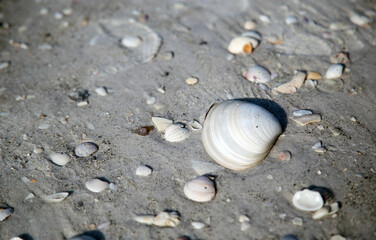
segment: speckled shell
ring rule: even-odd
[[[292,202],[295,208],[296,208],[303,211],[314,211],[318,210],[322,208],[324,203],[323,199],[320,193],[316,191],[314,191],[307,189],[302,190],[304,191],[299,191],[295,193],[292,199]]]
[[[184,193],[186,197],[194,201],[199,202],[206,202],[210,201],[214,198],[216,193],[214,184],[212,180],[205,176],[201,176],[187,182],[184,187]]]
[[[87,157],[93,154],[99,150],[98,145],[94,144],[96,143],[89,142],[86,142],[82,143],[75,148],[75,155],[79,157]]]
[[[281,125],[274,115],[260,106],[246,101],[236,100],[228,100],[212,106],[209,111],[205,120],[202,132],[202,141],[205,149],[215,162],[227,168],[238,171],[247,169],[252,167],[265,158],[275,141],[282,131]]]
[[[173,142],[179,142],[184,140],[189,137],[189,129],[185,127],[185,125],[181,123],[173,123],[166,128],[164,138],[165,136],[166,141]]]

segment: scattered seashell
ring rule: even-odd
[[[188,123],[188,124],[191,129],[191,130],[196,131],[198,131],[202,129],[202,125],[196,120],[194,120]]]
[[[63,14],[68,16],[72,14],[73,13],[73,9],[71,8],[64,8],[62,11]]]
[[[295,117],[299,117],[301,116],[313,114],[314,113],[310,110],[308,110],[302,109],[304,110],[299,110],[293,111],[293,116]]]
[[[174,52],[170,51],[167,52],[158,54],[158,58],[163,60],[168,61],[172,60],[174,57]]]
[[[174,124],[170,124],[165,130],[165,132],[164,136],[166,140],[166,141],[173,142],[179,142],[184,140],[188,138],[190,133],[189,130],[184,124],[180,123],[172,123]]]
[[[329,240],[346,240],[346,238],[340,235],[336,235],[332,236]]]
[[[74,101],[78,102],[82,102],[87,101],[87,100],[89,96],[90,95],[88,90],[78,89],[76,90],[74,90],[68,93],[68,98]]]
[[[265,23],[270,23],[271,21],[269,16],[265,15],[259,15],[260,22],[261,21]]]
[[[44,196],[44,201],[46,201],[48,203],[58,203],[62,201],[67,197],[68,197],[69,193],[67,192],[59,192],[61,193],[57,193],[49,195],[45,197]]]
[[[344,65],[340,64],[332,64],[328,69],[326,73],[326,79],[334,79],[339,78],[341,77],[344,70]]]
[[[144,176],[145,177],[151,175],[153,170],[151,170],[153,169],[145,165],[141,165],[137,167],[136,171],[136,175],[140,176]]]
[[[36,196],[32,193],[29,193],[25,198],[24,200],[26,201],[34,198]]]
[[[243,28],[247,30],[251,30],[255,28],[257,24],[256,23],[254,20],[249,20],[245,22],[244,23]]]
[[[317,85],[317,81],[312,80],[310,79],[306,79],[304,83],[304,84],[306,88],[311,90],[315,89],[316,85]]]
[[[13,237],[9,240],[25,240],[19,237]]]
[[[171,125],[173,122],[172,120],[160,117],[153,117],[151,118],[154,125],[157,129],[158,131],[163,132],[165,131],[167,127]]]
[[[0,222],[5,220],[11,215],[14,213],[14,209],[10,207],[6,207],[4,208],[0,208]]]
[[[248,37],[244,37],[240,36],[233,39],[231,41],[227,48],[228,51],[233,54],[244,54],[242,53],[248,54],[252,52],[253,50],[252,44],[251,43],[252,39]]]
[[[238,220],[240,223],[245,222],[249,222],[250,220],[248,216],[242,214],[242,215],[239,216]]]
[[[297,217],[296,216],[293,220],[292,218],[292,223],[293,225],[302,226],[303,224],[303,220],[301,218]]]
[[[373,20],[369,17],[364,15],[356,14],[358,13],[353,13],[350,17],[350,21],[355,24],[359,26],[363,26],[364,27],[371,23],[372,21]]]
[[[51,153],[49,156],[52,162],[60,166],[63,166],[70,162],[71,159],[69,155],[68,154],[60,153]]]
[[[285,150],[281,152],[278,154],[278,155],[277,159],[281,161],[289,161],[291,158],[291,153],[289,151]]]
[[[318,210],[323,207],[324,201],[320,193],[319,192],[307,189],[304,189],[304,190],[296,192],[292,198],[292,202],[295,208],[302,211],[307,211],[309,212]]]
[[[90,191],[95,192],[97,193],[102,191],[108,188],[110,184],[108,182],[101,180],[97,178],[93,178],[95,179],[88,180],[85,184],[86,188]]]
[[[316,72],[308,71],[306,77],[307,79],[318,80],[322,79],[322,78],[321,74],[320,74]]]
[[[39,154],[43,152],[45,150],[41,147],[34,147],[33,151],[35,154]]]
[[[334,64],[339,64],[337,63],[344,64],[350,63],[349,53],[347,52],[339,52],[331,56],[330,57],[330,62]]]
[[[271,78],[271,74],[270,73],[265,67],[259,66],[253,66],[255,67],[251,67],[245,74],[244,77],[251,82],[258,83],[265,83],[269,82]]]
[[[324,153],[328,150],[324,147],[317,147],[319,148],[315,148],[314,151],[318,153]]]
[[[294,16],[287,16],[285,19],[285,23],[288,25],[296,24],[298,23],[298,19]]]
[[[349,119],[353,122],[357,122],[357,118],[353,116]]]
[[[95,143],[91,142],[86,142],[79,144],[75,149],[75,155],[79,157],[87,157],[93,154],[98,151],[99,147]]]
[[[330,210],[329,215],[330,215],[334,214],[338,212],[340,208],[340,206],[339,202],[335,202],[335,203],[330,204]]]
[[[193,77],[189,77],[191,78],[187,78],[185,81],[187,84],[192,86],[193,85],[197,84],[199,80],[197,79],[199,78]]]
[[[45,130],[49,128],[50,124],[47,120],[44,120],[40,122],[38,126],[38,129],[43,130]]]
[[[321,219],[328,215],[329,215],[330,210],[330,206],[326,205],[327,206],[324,206],[320,209],[314,212],[312,216],[312,218],[316,220]]]
[[[184,187],[184,195],[191,200],[198,202],[207,202],[213,200],[216,194],[216,192],[214,184],[212,180],[205,176],[201,176],[187,182]]]
[[[301,116],[295,117],[293,117],[292,120],[302,126],[304,126],[308,124],[320,122],[321,120],[321,115],[319,114],[310,114]]]
[[[39,10],[39,14],[42,15],[47,15],[49,11],[47,8],[42,8]]]
[[[0,70],[2,70],[8,68],[10,64],[10,61],[4,61],[6,62],[1,62],[0,65]]]
[[[180,222],[180,217],[178,212],[173,211],[171,212],[162,212],[157,215],[158,216],[148,215],[143,215],[135,217],[134,220],[137,222],[148,225],[153,225],[161,227],[176,227]]]
[[[122,38],[120,44],[121,42],[121,46],[128,48],[135,48],[137,47],[141,44],[142,40],[140,37],[134,36],[129,36]]]
[[[320,141],[316,143],[315,142],[314,146],[311,147],[314,149],[314,150],[319,148],[322,147],[322,142]]]
[[[262,37],[262,35],[257,31],[245,31],[247,32],[243,32],[241,35],[241,36],[246,37],[248,37],[256,40],[261,41]]]
[[[195,229],[199,230],[205,228],[206,226],[207,225],[201,222],[191,222],[191,226]]]
[[[56,18],[54,19],[61,20],[63,18],[63,14],[60,12],[55,12],[54,17]]]
[[[251,228],[251,224],[247,221],[243,222],[241,222],[240,230],[242,231],[246,231],[250,229]]]
[[[153,126],[144,126],[140,127],[132,131],[132,133],[134,133],[141,136],[145,136],[149,134],[154,128]]]
[[[281,125],[275,116],[260,106],[246,101],[236,100],[228,100],[212,106],[207,114],[202,131],[202,141],[205,149],[215,162],[227,168],[234,170],[244,170],[255,165],[265,158],[277,138],[282,131]]]
[[[342,134],[343,132],[341,128],[335,127],[333,128],[330,129],[330,130],[333,135],[334,136],[338,136]]]
[[[286,94],[292,94],[296,92],[303,84],[305,79],[306,79],[306,73],[299,71],[298,70],[296,74],[294,77],[291,81],[281,85],[275,88],[274,89],[278,92]]]
[[[38,48],[39,50],[46,51],[50,50],[54,47],[52,45],[48,43],[45,43],[38,46]]]
[[[96,93],[101,96],[107,96],[108,94],[107,88],[105,87],[97,87],[95,90]]]

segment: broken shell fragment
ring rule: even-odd
[[[147,215],[135,216],[134,221],[144,224],[149,225],[154,225],[160,227],[176,227],[180,222],[180,218],[179,213],[174,211],[170,212],[166,212],[164,211],[155,216],[151,215]]]
[[[318,210],[323,207],[324,201],[320,193],[316,191],[313,191],[308,189],[304,189],[304,190],[296,192],[293,197],[292,200],[294,207],[300,210],[305,211],[314,211]]]
[[[199,230],[205,228],[206,226],[206,224],[201,222],[191,222],[191,226],[195,229]]]
[[[271,113],[262,107],[247,101],[237,100],[227,100],[212,106],[207,114],[202,131],[202,141],[205,149],[215,162],[227,168],[237,171],[244,170],[252,167],[264,159],[272,147],[275,141],[282,131],[282,128],[277,118]]]
[[[344,70],[344,65],[340,64],[332,64],[328,69],[326,73],[326,78],[329,79],[334,79],[339,78],[341,77]]]
[[[154,125],[157,129],[158,131],[163,132],[165,131],[168,126],[169,126],[174,122],[171,120],[166,118],[158,117],[152,117],[151,119]]]
[[[318,74],[320,73],[310,71],[311,72],[307,72],[306,79],[317,80],[323,79],[322,78],[321,74]]]
[[[258,83],[265,83],[269,82],[271,78],[271,74],[270,73],[265,67],[259,66],[254,66],[249,69],[248,72],[245,73],[244,77],[251,82]]]
[[[66,198],[68,197],[69,193],[67,192],[59,192],[61,193],[57,193],[49,195],[45,197],[44,196],[44,200],[48,203],[58,203],[62,201]]]
[[[304,126],[308,124],[320,122],[321,120],[321,115],[319,114],[309,114],[305,115],[296,117],[293,117],[292,120],[302,126]]]
[[[87,157],[93,154],[98,151],[99,147],[95,143],[91,142],[86,142],[79,144],[75,149],[75,155],[79,157]]]
[[[230,53],[235,54],[241,54],[243,53],[248,54],[252,52],[253,51],[253,47],[251,43],[252,39],[248,37],[247,37],[239,36],[241,37],[237,37],[231,40],[230,44],[229,44],[227,49]]]
[[[296,92],[303,84],[305,79],[306,79],[306,73],[299,71],[297,71],[297,72],[291,81],[283,84],[275,88],[274,89],[278,92],[286,94],[292,94]]]
[[[207,202],[212,200],[215,196],[216,192],[214,184],[212,180],[205,176],[201,176],[187,182],[184,187],[184,195],[191,200],[198,202]]]
[[[165,130],[165,132],[164,136],[166,140],[166,141],[173,142],[179,142],[184,140],[189,137],[189,135],[190,133],[188,128],[186,128],[185,124],[179,123],[172,123],[174,124],[170,124]]]
[[[4,208],[0,208],[0,222],[5,220],[11,215],[14,213],[14,209],[10,207],[6,207]]]
[[[350,21],[355,24],[359,26],[363,26],[363,27],[370,23],[371,23],[372,19],[369,17],[364,15],[356,14],[358,13],[353,13],[350,17]]]
[[[108,94],[107,88],[105,87],[97,87],[95,90],[96,93],[101,96],[107,96]]]
[[[133,218],[133,220],[139,223],[147,225],[152,225],[155,217],[154,215],[139,215],[141,216],[137,216]]]
[[[63,166],[70,162],[71,159],[69,155],[68,154],[60,153],[51,153],[50,156],[51,161],[56,164],[60,166]]]
[[[320,209],[314,212],[312,216],[312,218],[316,220],[321,219],[328,215],[329,215],[330,210],[330,206],[326,205],[327,206],[324,206]]]
[[[98,193],[108,188],[110,184],[108,182],[101,180],[97,178],[89,180],[84,184],[89,191]]]
[[[303,109],[299,110],[293,111],[293,116],[295,117],[299,117],[301,116],[313,114],[314,113],[310,110]]]

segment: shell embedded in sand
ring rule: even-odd
[[[68,197],[69,193],[67,192],[61,192],[53,194],[52,194],[45,197],[44,198],[45,201],[49,203],[58,203],[62,201],[67,197]]]
[[[165,212],[161,212],[155,216],[153,215],[142,215],[134,217],[133,220],[139,223],[141,223],[147,225],[153,225],[161,227],[176,227],[180,222],[180,218],[179,213],[174,211],[169,212],[163,211]]]
[[[136,175],[141,176],[148,176],[152,174],[152,169],[149,167],[145,165],[141,165],[137,167],[136,171]]]
[[[326,73],[326,78],[329,79],[334,79],[339,78],[341,77],[344,70],[344,65],[340,64],[332,64],[328,69]]]
[[[110,184],[107,182],[96,178],[94,179],[88,180],[85,184],[86,188],[91,191],[97,193],[102,191],[108,188]]]
[[[152,117],[151,119],[154,125],[157,129],[158,131],[163,132],[165,131],[168,126],[169,126],[174,122],[171,120],[166,118],[158,117]]]
[[[215,196],[216,192],[214,184],[212,180],[205,176],[201,176],[187,182],[184,187],[184,193],[186,197],[194,201],[199,202],[207,202],[212,200]]]
[[[253,51],[253,47],[251,42],[253,41],[252,39],[248,37],[241,36],[233,39],[231,41],[227,48],[228,51],[233,54],[248,54],[252,52]]]
[[[255,67],[251,67],[245,74],[244,77],[251,82],[260,83],[265,83],[269,82],[271,78],[271,74],[270,73],[265,67],[259,66],[253,66]]]
[[[0,208],[0,222],[5,220],[14,213],[14,209],[10,207],[6,207],[4,208]]]
[[[75,155],[79,157],[87,157],[93,154],[98,151],[99,147],[95,143],[91,142],[85,142],[83,143],[82,143],[75,148]]]
[[[238,171],[250,168],[258,163],[266,157],[278,136],[282,133],[282,128],[279,122],[275,116],[261,106],[246,101],[236,100],[228,100],[212,106],[207,114],[202,131],[202,141],[205,149],[215,162],[227,168]]]
[[[189,129],[187,128],[186,128],[185,124],[179,123],[173,123],[166,128],[165,131],[164,138],[165,136],[166,141],[173,142],[179,142],[184,140],[189,137],[190,133]]]
[[[320,209],[323,207],[324,201],[320,193],[316,191],[314,191],[307,189],[302,190],[304,191],[299,191],[295,193],[292,199],[292,202],[295,207],[296,208],[303,211],[315,211]]]
[[[51,161],[56,164],[62,166],[63,166],[70,162],[71,159],[69,155],[68,154],[60,153],[51,153],[50,156]]]
[[[136,36],[127,36],[123,38],[122,38],[120,42],[123,47],[131,48],[135,48],[139,46],[142,42],[142,39],[140,37]]]

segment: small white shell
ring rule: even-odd
[[[271,77],[270,72],[265,68],[261,66],[254,66],[249,69],[247,73],[245,73],[245,78],[251,82],[260,83],[266,83],[270,81]]]
[[[98,145],[94,144],[96,143],[89,142],[85,142],[83,143],[82,143],[76,147],[75,152],[76,156],[81,157],[87,157],[93,154],[99,150]]]
[[[152,225],[154,220],[155,215],[139,215],[141,216],[137,216],[133,218],[133,220],[139,223],[147,225]]]
[[[323,207],[324,202],[322,197],[320,193],[316,191],[308,190],[310,189],[304,189],[306,190],[296,192],[293,197],[292,200],[294,206],[298,209],[304,211],[314,211],[318,210]]]
[[[173,142],[179,142],[184,140],[189,137],[190,132],[189,131],[189,130],[184,124],[180,123],[173,123],[166,128],[164,136],[166,140],[166,141]]]
[[[24,240],[22,238],[18,237],[13,237],[9,240]]]
[[[59,192],[61,193],[57,193],[49,195],[45,197],[44,198],[45,201],[49,203],[58,203],[62,201],[67,197],[68,197],[69,193],[67,192]]]
[[[249,20],[245,22],[244,21],[243,28],[247,30],[251,30],[255,28],[257,24],[254,20]]]
[[[251,53],[253,49],[252,44],[251,42],[253,41],[252,39],[248,37],[241,36],[233,39],[231,41],[227,48],[228,51],[233,54]]]
[[[134,36],[128,36],[121,39],[121,45],[124,47],[131,48],[135,48],[139,46],[141,44],[142,40],[140,37]]]
[[[206,226],[206,224],[201,222],[191,222],[191,226],[195,229],[199,230],[205,228]]]
[[[152,117],[151,119],[154,125],[157,129],[158,131],[163,132],[165,131],[167,127],[171,125],[173,122],[172,120],[160,117]]]
[[[258,105],[246,101],[236,100],[227,100],[211,107],[205,120],[202,132],[202,141],[205,149],[215,162],[227,168],[238,171],[252,167],[265,158],[279,135],[282,131],[282,127],[276,117],[265,109]]]
[[[149,167],[145,165],[141,165],[137,167],[136,171],[136,175],[141,176],[148,176],[152,174],[152,169]]]
[[[95,90],[96,93],[101,96],[107,96],[108,94],[107,88],[102,86],[103,87],[97,87]]]
[[[331,65],[328,69],[326,73],[326,78],[329,79],[333,79],[340,78],[342,75],[344,68],[345,67],[341,64],[335,64]]]
[[[322,208],[318,210],[313,213],[312,218],[316,220],[323,218],[328,215],[329,215],[330,209],[330,207],[329,206],[326,206],[322,207]]]
[[[60,153],[51,153],[50,156],[51,161],[56,164],[62,166],[63,166],[70,162],[71,159],[69,155],[68,154]]]
[[[176,227],[180,222],[180,218],[178,213],[176,212],[160,212],[153,220],[153,225],[155,225],[161,227]]]
[[[3,221],[8,218],[8,217],[14,213],[14,209],[9,207],[5,207],[7,208],[0,208],[0,222]]]
[[[212,180],[205,176],[201,176],[187,182],[184,187],[184,193],[186,197],[194,201],[199,202],[206,202],[210,201],[214,198],[216,193],[214,184]]]
[[[92,179],[86,182],[85,185],[87,189],[93,192],[100,192],[108,188],[110,184],[108,182],[100,180],[101,179],[94,178],[96,179]]]
[[[353,13],[350,17],[351,22],[357,25],[362,26],[363,26],[367,24],[371,23],[372,19],[369,17],[364,15],[356,14],[358,13]]]
[[[287,16],[285,19],[285,23],[289,25],[295,24],[298,23],[298,19],[294,16]]]

